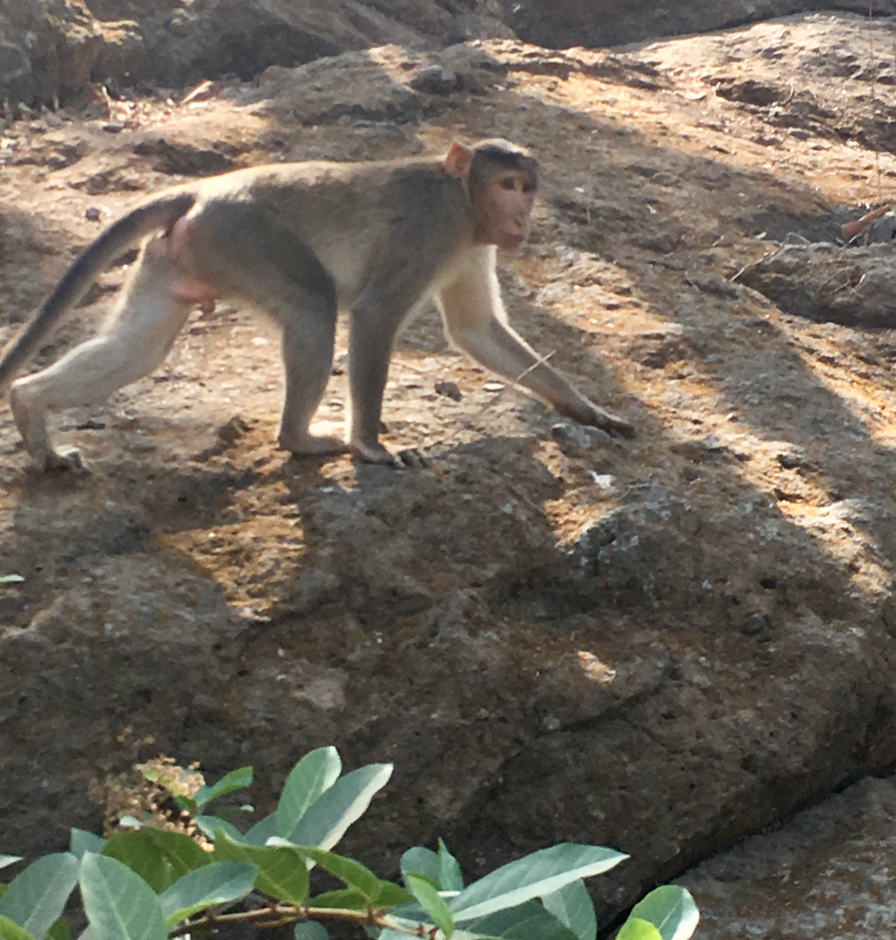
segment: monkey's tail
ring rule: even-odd
[[[0,359],[0,395],[4,392],[15,374],[35,353],[44,337],[70,308],[77,304],[87,291],[98,273],[106,269],[116,257],[147,234],[160,229],[169,229],[195,205],[196,197],[193,193],[182,192],[154,200],[137,208],[108,228],[90,244],[68,269],[50,296],[27,326],[7,346]]]

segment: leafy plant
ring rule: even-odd
[[[361,863],[331,851],[349,827],[366,811],[374,795],[387,783],[393,769],[391,764],[373,764],[343,775],[341,759],[332,746],[307,753],[290,773],[275,811],[244,832],[225,819],[226,810],[212,816],[209,804],[252,783],[252,770],[248,766],[231,772],[211,787],[198,776],[159,761],[140,767],[146,778],[166,788],[188,822],[177,829],[146,812],[145,818],[126,817],[108,839],[73,828],[69,851],[46,855],[29,864],[9,885],[0,885],[0,940],[71,940],[62,912],[77,884],[92,940],[155,940],[213,931],[221,925],[239,920],[260,927],[294,924],[295,940],[328,940],[322,920],[342,920],[360,925],[376,940],[400,940],[408,935],[426,940],[596,940],[595,910],[582,880],[610,869],[628,856],[608,848],[567,843],[534,852],[465,886],[459,864],[441,840],[436,851],[417,846],[404,853],[400,865],[404,886],[381,879]],[[635,907],[618,940],[687,940],[700,918],[691,896],[682,888],[667,885],[651,893]],[[312,895],[309,873],[316,865],[337,878],[345,887]],[[0,855],[0,869],[22,861],[17,856]]]

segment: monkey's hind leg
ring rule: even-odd
[[[47,430],[46,415],[50,411],[102,402],[115,390],[148,374],[161,364],[194,304],[174,294],[171,289],[182,275],[167,257],[165,238],[156,238],[146,243],[116,309],[104,326],[101,335],[78,346],[50,367],[13,383],[10,393],[10,402],[15,421],[36,469],[77,469],[82,465],[75,449],[54,450]]]
[[[331,374],[338,309],[335,283],[313,252],[295,234],[272,218],[268,211],[250,204],[211,205],[197,216],[174,228],[175,252],[182,251],[185,268],[202,283],[216,284],[225,295],[243,298],[275,320],[281,328],[281,353],[285,371],[285,399],[278,436],[279,446],[296,455],[318,455],[344,452],[345,444],[338,438],[311,433],[311,422]]]

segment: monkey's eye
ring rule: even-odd
[[[535,184],[529,183],[528,182],[523,184],[523,193],[528,195],[536,192],[537,188]]]
[[[516,181],[515,177],[506,177],[501,179],[500,184],[503,189],[508,190],[514,190],[516,186]]]

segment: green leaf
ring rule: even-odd
[[[294,935],[295,940],[329,940],[329,934],[325,927],[320,923],[316,921],[306,921],[295,924]]]
[[[86,852],[92,852],[97,854],[101,854],[106,844],[106,840],[102,837],[94,833],[77,828],[72,828],[71,832],[70,847],[71,852],[80,860]]]
[[[183,833],[146,827],[140,831],[143,836],[153,842],[161,852],[170,870],[170,885],[189,873],[212,863],[213,857],[212,853],[205,851],[195,840]]]
[[[244,836],[244,840],[249,843],[255,845],[265,845],[269,839],[277,836],[277,822],[276,813],[272,813],[262,819],[251,828]]]
[[[438,855],[438,882],[443,891],[461,891],[464,887],[463,877],[460,866],[456,859],[450,852],[440,837]]]
[[[380,882],[381,887],[375,903],[376,907],[390,909],[406,904],[412,901],[413,897],[410,891],[393,882],[384,880]]]
[[[25,581],[25,578],[17,574],[10,574],[8,575],[0,576],[0,585],[5,585],[15,583],[20,583]]]
[[[292,770],[284,786],[276,812],[276,834],[284,838],[289,838],[307,811],[338,779],[342,768],[342,763],[337,750],[333,747],[315,749],[303,757]]]
[[[17,862],[22,860],[22,857],[10,855],[0,854],[0,869],[11,865]]]
[[[161,905],[169,929],[196,913],[214,905],[224,904],[235,901],[249,894],[253,888],[259,871],[256,866],[242,862],[222,861],[209,864],[187,874],[161,895]]]
[[[438,882],[433,878],[420,872],[411,871],[406,874],[405,879],[408,886],[411,877],[424,881],[437,891],[441,890]]]
[[[554,892],[542,897],[542,902],[545,908],[581,940],[595,940],[597,932],[597,922],[593,903],[582,880],[575,880]]]
[[[349,887],[359,891],[371,904],[375,902],[380,892],[381,881],[376,875],[362,864],[352,859],[311,846],[296,846],[297,851],[309,858],[326,870],[340,879]]]
[[[159,898],[148,884],[135,872],[115,858],[88,852],[81,861],[80,883],[83,903],[95,940],[166,940],[168,933]]]
[[[198,816],[193,819],[196,824],[207,838],[214,841],[216,830],[221,830],[226,833],[232,841],[246,843],[246,838],[238,829],[226,820],[218,816]]]
[[[470,922],[455,930],[452,940],[576,940],[575,935],[544,909],[541,903],[534,900],[513,908],[502,910]],[[424,919],[422,911],[412,912],[409,905],[400,910],[400,917],[393,911],[389,916],[390,922],[401,928],[403,932],[384,930],[378,940],[407,940],[407,934],[419,934],[418,927]]]
[[[255,884],[259,890],[276,898],[297,905],[304,904],[309,894],[309,882],[308,869],[303,858],[294,849],[272,846],[256,846],[238,842],[230,838],[221,828],[215,831],[214,857],[216,861],[239,861],[254,865],[259,869]]]
[[[53,853],[35,860],[12,881],[0,902],[0,913],[28,931],[38,940],[42,940],[55,922],[61,915],[70,894],[78,880],[79,860],[70,853]]]
[[[684,888],[673,885],[666,885],[653,890],[632,909],[631,916],[649,922],[658,930],[663,940],[686,940],[691,937],[699,922],[699,911],[690,893]]]
[[[71,931],[64,917],[59,917],[47,933],[47,940],[71,940]]]
[[[553,893],[572,881],[601,873],[611,868],[628,856],[608,848],[567,843],[563,843],[531,854],[498,869],[466,888],[449,903],[457,922],[467,921],[501,909],[516,906],[529,899]]]
[[[212,786],[203,786],[193,795],[193,801],[200,809],[213,800],[239,789],[245,788],[251,785],[253,781],[253,767],[245,766],[229,772]]]
[[[656,927],[650,922],[634,917],[630,917],[625,923],[617,935],[615,940],[662,940],[662,935]]]
[[[321,894],[312,898],[308,902],[308,908],[324,908],[357,911],[366,911],[370,905],[368,899],[355,889],[340,889]]]
[[[549,912],[538,901],[532,900],[515,907],[497,911],[464,924],[463,930],[456,930],[453,940],[464,940],[463,935],[482,936],[512,940],[577,940],[576,935]]]
[[[30,932],[19,926],[16,922],[5,916],[0,915],[0,940],[37,940]]]
[[[453,914],[445,901],[439,894],[437,889],[433,887],[429,880],[411,873],[408,878],[408,885],[417,900],[439,928],[446,939],[450,940],[455,928],[455,924]]]
[[[331,849],[341,839],[345,832],[367,809],[373,796],[388,782],[393,768],[393,764],[374,764],[357,769],[339,779],[317,799],[305,813],[288,839],[297,844],[317,846],[323,849]]]
[[[412,872],[431,878],[433,882],[441,887],[439,855],[431,850],[420,846],[416,846],[405,851],[400,860],[400,868],[404,882],[408,884],[408,874]]]
[[[106,857],[114,858],[138,874],[156,893],[160,893],[168,888],[172,882],[172,874],[164,852],[148,833],[148,830],[142,828],[136,831],[118,832],[108,839],[101,854]]]
[[[243,804],[239,805],[229,805],[218,807],[218,814],[221,818],[229,821],[235,815],[243,812],[250,813],[254,812],[254,806],[250,804]]]

